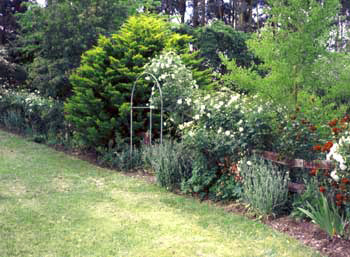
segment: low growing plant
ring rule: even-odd
[[[289,173],[262,159],[255,157],[251,158],[243,158],[239,163],[239,171],[243,181],[243,198],[254,208],[266,215],[277,214],[285,207],[288,199],[288,189]]]
[[[310,201],[311,205],[316,205],[315,201],[317,201],[319,187],[316,179],[310,179],[310,181],[306,181],[305,186],[306,184],[305,191],[301,194],[299,194],[294,197],[292,204],[292,209],[291,216],[296,219],[299,220],[307,218],[307,216],[304,212],[300,211],[300,208],[304,209],[307,207],[307,203]]]
[[[172,190],[179,188],[182,182],[188,179],[191,175],[191,163],[192,165],[191,155],[186,149],[182,143],[173,142],[165,140],[162,144],[152,145],[144,148],[143,153],[143,160],[152,168],[155,173],[157,181],[161,186],[166,188]]]
[[[23,90],[19,91],[11,90],[0,87],[0,124],[12,130],[31,135],[35,138],[42,138],[38,141],[46,141],[49,136],[54,134],[58,141],[63,140],[67,131],[67,127],[64,120],[63,105],[64,104],[51,98],[42,97],[38,91],[34,92],[28,92]]]
[[[307,202],[307,208],[297,208],[306,215],[316,224],[332,238],[335,236],[344,236],[346,231],[346,224],[345,220],[339,213],[339,211],[333,202],[329,203],[327,199],[323,194],[319,194],[319,196],[313,205]]]
[[[99,164],[106,166],[110,168],[116,169],[120,171],[129,171],[137,169],[142,167],[143,165],[142,154],[142,149],[134,149],[132,155],[130,155],[130,151],[128,148],[120,149],[113,149],[103,150],[100,148],[98,148],[99,152],[99,155],[98,160]]]

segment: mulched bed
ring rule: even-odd
[[[276,230],[283,233],[287,234],[292,237],[296,239],[302,243],[318,251],[322,254],[326,256],[333,257],[350,257],[350,241],[335,237],[336,238],[330,239],[326,233],[320,230],[318,226],[310,222],[306,221],[297,221],[287,216],[282,217],[273,219],[266,219],[262,221],[262,222]],[[251,216],[249,212],[245,206],[239,203],[233,203],[222,207],[227,211],[246,216],[249,218],[255,219],[255,217]]]
[[[309,222],[303,221],[298,222],[288,217],[282,217],[271,221],[267,221],[266,224],[279,231],[287,234],[299,240],[304,244],[309,246],[330,257],[350,257],[350,241],[338,238],[329,239],[326,233],[320,230],[316,225]]]

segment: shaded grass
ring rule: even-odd
[[[143,256],[147,257],[192,256],[321,256],[291,238],[274,231],[262,224],[248,220],[243,217],[227,213],[206,203],[200,203],[194,199],[174,195],[158,187],[135,178],[124,176],[113,171],[97,167],[85,162],[43,146],[26,141],[16,136],[0,131],[0,256]]]

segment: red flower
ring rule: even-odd
[[[232,173],[236,173],[238,169],[237,170],[237,165],[236,164],[232,164],[231,167],[231,171]]]
[[[339,188],[341,191],[346,191],[346,186],[344,185],[340,185]]]
[[[338,121],[338,119],[335,119],[329,122],[328,123],[329,126],[332,127],[336,126],[336,125]]]
[[[326,191],[326,188],[323,186],[320,186],[319,190],[322,194],[323,193]]]
[[[301,121],[302,125],[303,123],[304,125],[309,123],[309,121],[304,119],[302,119]]]
[[[347,178],[342,178],[341,181],[343,184],[346,184],[350,182],[350,180]]]
[[[313,168],[312,170],[311,168],[310,174],[311,176],[315,176],[317,173],[317,169]]]
[[[346,122],[350,121],[350,117],[347,113],[347,115],[345,115],[343,119],[341,121],[342,123],[346,123]]]
[[[316,145],[312,147],[312,150],[317,151],[321,151],[322,147],[321,145]]]
[[[315,132],[317,130],[316,126],[312,125],[310,127],[309,125],[309,129],[311,132]]]
[[[343,195],[341,194],[336,194],[336,200],[341,201],[343,200]]]
[[[324,152],[329,152],[329,151],[333,145],[334,144],[330,141],[329,141],[322,147],[321,151]]]
[[[338,135],[341,130],[340,128],[334,127],[333,129],[332,127],[332,132],[336,135]]]

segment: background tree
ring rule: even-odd
[[[22,13],[26,11],[26,7],[22,4],[29,1],[27,0],[1,0],[0,3],[0,84],[10,87],[17,85],[24,81],[26,79],[26,75],[24,71],[20,66],[15,63],[15,59],[9,50],[9,46],[11,45],[17,34],[19,30],[19,25],[17,22],[15,14]]]
[[[270,17],[268,22],[259,34],[254,35],[252,39],[248,41],[249,48],[263,62],[258,67],[266,72],[266,76],[262,77],[256,72],[252,70],[247,70],[237,66],[234,62],[226,62],[232,73],[224,78],[234,81],[243,88],[257,92],[266,97],[290,106],[294,106],[300,103],[298,98],[300,91],[315,93],[320,85],[311,74],[316,73],[315,66],[316,61],[322,56],[328,57],[327,44],[338,9],[339,5],[339,0],[326,0],[321,3],[316,0],[291,0],[285,1],[272,0],[268,1],[271,8],[269,13]]]
[[[57,98],[64,98],[70,95],[71,87],[68,78],[71,70],[79,66],[81,54],[94,45],[97,41],[98,35],[109,35],[120,26],[128,14],[128,9],[122,0],[101,0],[67,1],[50,1],[47,7],[43,8],[35,4],[31,4],[29,10],[19,16],[19,22],[21,26],[21,32],[17,40],[17,47],[16,49],[21,57],[19,61],[27,67],[28,75],[27,86],[32,89],[39,89],[43,94]]]
[[[26,6],[21,3],[29,2],[29,0],[1,0],[0,3],[0,45],[8,44],[11,41],[15,39],[17,31],[19,28],[18,24],[16,20],[15,15],[17,13],[22,13],[26,11]]]
[[[204,59],[208,66],[220,73],[225,73],[226,69],[221,60],[218,53],[222,53],[229,59],[235,59],[237,65],[245,67],[251,66],[252,61],[256,61],[252,53],[248,49],[246,42],[250,36],[246,33],[241,32],[234,29],[230,26],[225,24],[221,21],[216,21],[210,25],[196,29],[194,33],[196,40],[194,44],[195,48],[200,49],[200,54]]]

